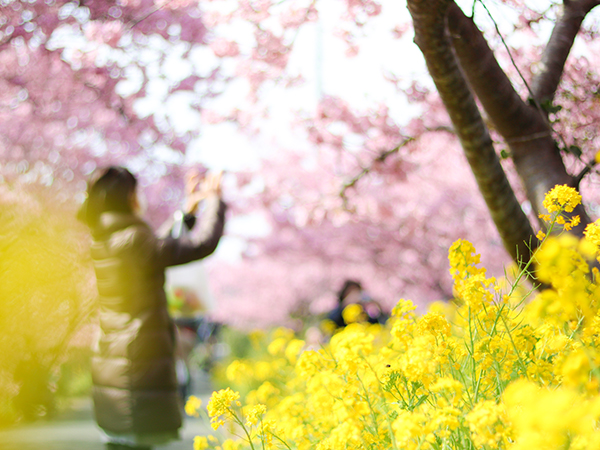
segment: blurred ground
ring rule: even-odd
[[[100,433],[93,419],[91,398],[73,400],[71,408],[50,421],[41,421],[12,428],[0,430],[0,450],[104,450],[104,446],[100,440]],[[200,434],[208,434],[212,431],[207,419],[186,417],[182,431],[182,440],[163,446],[153,448],[157,450],[193,450],[193,437]],[[194,373],[193,394],[202,398],[205,406],[212,392],[208,375],[202,372]]]

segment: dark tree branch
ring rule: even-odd
[[[389,156],[398,152],[403,147],[415,140],[413,137],[408,137],[397,146],[389,150],[384,151],[378,155],[375,159],[372,160],[371,164],[365,167],[357,174],[346,182],[345,182],[340,190],[339,195],[344,201],[344,206],[347,206],[347,197],[346,193],[348,189],[352,188],[365,176],[373,170],[375,163],[382,163],[386,161]],[[454,135],[456,134],[452,128],[447,126],[438,126],[431,128],[427,128],[426,131],[431,132],[446,132]]]
[[[542,70],[532,79],[532,91],[535,99],[542,105],[548,104],[552,102],[563,72],[566,60],[585,17],[592,9],[600,4],[600,0],[565,0],[562,11],[553,30],[547,46],[544,50],[542,58]]]
[[[585,167],[581,170],[579,174],[574,177],[573,182],[573,186],[577,189],[579,189],[580,184],[583,179],[586,175],[592,171],[597,164],[596,163],[595,158],[590,161],[591,162],[585,163]]]
[[[369,166],[363,167],[361,171],[351,179],[344,183],[338,195],[343,198],[345,204],[346,204],[347,198],[346,194],[347,190],[354,187],[358,181],[372,171],[375,163],[381,163],[385,162],[388,157],[396,153],[403,147],[414,141],[414,138],[408,137],[403,140],[400,144],[393,148],[382,152],[375,158]]]
[[[126,28],[130,30],[134,28],[136,26],[141,22],[148,18],[152,15],[164,8],[174,1],[175,0],[168,0],[166,3],[158,5],[153,8],[148,12],[139,18],[131,20],[127,25]]]
[[[550,137],[550,130],[536,108],[523,101],[515,90],[510,80],[501,68],[487,42],[471,18],[467,17],[456,4],[452,3],[449,8],[448,25],[452,43],[461,66],[470,85],[480,101],[490,119],[500,134],[508,141],[514,141],[525,136],[537,135]]]

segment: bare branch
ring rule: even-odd
[[[580,173],[574,177],[573,183],[573,187],[574,187],[579,190],[579,186],[584,177],[594,170],[597,164],[594,158],[592,160],[586,163],[585,164],[584,168],[580,171]]]
[[[529,142],[537,140],[551,137],[551,133],[548,131],[541,131],[543,132],[533,133],[528,135],[512,138],[508,138],[504,140],[510,145],[513,144]]]
[[[545,47],[542,59],[542,70],[532,79],[532,90],[534,98],[543,105],[548,104],[552,102],[563,72],[565,63],[584,18],[592,9],[600,4],[600,0],[571,0],[565,1],[560,15],[553,30],[547,46]]]
[[[397,153],[401,148],[414,141],[415,139],[411,137],[408,137],[398,145],[391,149],[381,152],[372,162],[369,166],[365,167],[356,175],[348,181],[344,183],[338,195],[343,198],[345,205],[347,200],[346,191],[356,185],[358,181],[372,171],[375,163],[383,163],[387,158],[393,154]]]
[[[413,137],[408,137],[397,146],[381,153],[375,158],[374,158],[369,166],[363,168],[359,173],[343,184],[342,188],[340,189],[339,196],[344,199],[344,205],[346,205],[347,198],[346,191],[356,185],[358,181],[372,171],[375,163],[383,163],[390,156],[398,152],[403,147],[417,139]],[[456,134],[453,128],[446,126],[439,126],[425,129],[428,132],[446,132],[454,135]]]
[[[164,8],[174,1],[175,0],[168,0],[166,3],[158,5],[153,8],[147,13],[139,18],[131,21],[127,24],[127,28],[131,30],[141,22],[146,19],[160,10]]]
[[[454,3],[449,7],[448,25],[452,43],[461,66],[468,81],[497,130],[507,140],[512,140],[538,133],[550,133],[550,129],[538,110],[522,100],[515,90],[511,81],[506,75],[498,63],[486,40],[471,18],[466,17],[460,8]]]

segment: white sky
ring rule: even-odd
[[[297,136],[290,132],[290,124],[294,122],[296,111],[314,111],[322,92],[328,95],[339,96],[347,100],[353,107],[363,108],[376,106],[378,102],[384,102],[390,107],[393,116],[404,117],[410,108],[394,90],[393,86],[383,80],[383,73],[387,71],[397,74],[405,74],[408,80],[426,73],[423,65],[413,61],[421,61],[420,55],[408,36],[401,41],[393,40],[390,34],[391,24],[400,23],[408,19],[408,12],[400,2],[388,2],[382,14],[364,27],[365,38],[360,40],[361,51],[356,58],[345,57],[345,44],[333,34],[343,10],[343,2],[327,2],[327,9],[320,11],[320,22],[303,26],[296,37],[287,70],[288,74],[301,74],[305,81],[301,86],[290,88],[266,85],[261,92],[260,104],[269,108],[271,119],[261,127],[260,149],[264,148],[266,142],[276,140],[282,147],[299,145]],[[255,143],[240,135],[232,124],[224,124],[202,126],[200,137],[192,142],[189,149],[191,161],[199,161],[211,167],[230,170],[245,168],[254,168],[257,157],[261,152]],[[252,107],[246,100],[249,88],[245,80],[239,78],[228,86],[224,94],[202,106],[224,114],[235,108]],[[219,63],[209,48],[197,48],[191,55],[192,64],[204,75]],[[224,26],[222,32],[235,39],[252,41],[251,30],[241,27]],[[222,67],[227,75],[235,72],[234,62],[225,60]],[[191,118],[188,125],[193,128],[195,121]],[[185,109],[179,104],[178,112]]]

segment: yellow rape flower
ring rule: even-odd
[[[589,241],[600,247],[600,218],[598,220],[592,223],[587,225],[585,231],[584,229],[584,234]]]
[[[250,332],[248,336],[253,348],[256,349],[260,349],[262,345],[265,338],[266,334],[263,330],[258,330],[258,329]]]
[[[226,419],[230,419],[234,417],[232,409],[232,403],[237,401],[239,398],[239,393],[233,391],[229,388],[225,389],[222,389],[213,393],[208,403],[207,408],[209,416],[211,419],[211,425],[213,429],[217,429],[224,424],[224,420],[218,419],[223,415]]]
[[[358,365],[364,363],[364,357],[372,352],[374,336],[367,333],[365,327],[360,324],[351,324],[342,331],[333,336],[330,342],[330,347],[333,355],[338,363],[345,366],[354,368]]]
[[[319,355],[317,351],[313,350],[307,350],[300,356],[296,364],[296,370],[302,378],[307,378],[318,372],[320,364],[319,359]]]
[[[247,380],[254,376],[253,369],[250,364],[242,360],[235,360],[230,363],[226,369],[225,374],[227,379],[231,382],[240,382],[243,380]]]
[[[199,411],[198,411],[202,404],[202,400],[197,397],[192,395],[190,395],[185,405],[185,410],[186,414],[190,416],[199,417]]]
[[[342,422],[333,429],[327,438],[322,444],[323,448],[329,448],[333,450],[351,448],[359,448],[361,439],[360,432],[360,427],[354,420],[347,420]]]
[[[585,255],[581,254],[581,250],[587,251],[577,238],[571,235],[563,235],[547,240],[544,244],[536,253],[538,268],[536,273],[539,280],[550,285],[553,289],[542,291],[528,308],[533,311],[537,309],[539,317],[556,323],[565,322],[571,322],[576,325],[582,315],[587,321],[595,315],[598,308],[598,302],[590,293],[595,292],[595,287],[591,283],[589,275],[590,269]]]
[[[556,388],[550,389],[542,388],[531,382],[523,380],[519,380],[508,386],[503,395],[503,400],[506,407],[508,419],[511,423],[514,432],[512,449],[521,450],[536,448],[546,448],[550,449],[569,448],[568,444],[575,435],[581,434],[585,435],[595,431],[595,423],[598,418],[597,402],[587,402],[576,390],[565,388]]]
[[[193,442],[193,449],[196,450],[204,450],[209,448],[209,446],[208,439],[204,436],[195,436]]]
[[[493,401],[485,400],[477,403],[471,411],[466,415],[466,421],[471,432],[471,438],[476,447],[488,446],[494,448],[499,448],[499,446],[507,437],[507,429],[504,423],[505,419],[505,412],[503,406],[497,404]]]
[[[475,312],[482,310],[488,305],[493,304],[493,294],[486,288],[494,281],[491,279],[486,279],[483,273],[476,274],[456,284],[457,297],[466,305]]]
[[[580,195],[575,188],[570,187],[566,185],[557,185],[546,194],[543,203],[543,205],[549,213],[565,211],[568,212],[572,212],[576,206],[580,204],[582,199]]]
[[[285,337],[281,337],[273,340],[272,340],[267,349],[269,353],[270,354],[274,356],[278,355],[283,353],[286,347],[288,341]]]
[[[453,243],[449,250],[450,273],[454,280],[467,278],[472,275],[481,274],[485,273],[485,268],[477,268],[476,265],[480,263],[480,255],[476,253],[474,246],[468,241],[460,239]]]
[[[579,224],[581,220],[579,216],[577,215],[571,218],[570,222],[566,223],[565,224],[564,226],[565,230],[569,231],[574,227],[575,227]]]
[[[426,421],[426,417],[420,413],[411,412],[404,410],[400,410],[397,417],[392,423],[392,429],[398,448],[409,450],[415,450],[419,448],[423,448],[419,443],[419,438],[422,438],[426,433],[424,425]]]
[[[319,326],[320,330],[326,335],[333,335],[336,331],[338,329],[337,324],[333,321],[329,319],[326,319],[320,322]]]
[[[271,445],[273,440],[273,436],[276,431],[276,422],[273,420],[263,420],[262,425],[261,433],[261,437],[267,445]]]
[[[403,373],[409,381],[422,383],[426,388],[432,383],[436,376],[437,369],[440,363],[440,356],[436,351],[437,347],[433,336],[418,336],[413,339],[412,344],[398,359],[399,366]]]
[[[255,364],[253,369],[255,378],[260,381],[264,381],[270,378],[277,371],[277,367],[281,364],[284,364],[284,359],[279,358],[272,362],[264,361],[259,361]]]
[[[275,339],[279,338],[283,338],[288,341],[292,339],[294,336],[294,332],[292,329],[285,327],[279,327],[274,330],[273,334],[273,338]]]
[[[237,441],[232,440],[234,439],[226,439],[222,444],[222,450],[239,450],[241,447],[241,442]]]
[[[263,404],[258,404],[251,407],[246,411],[246,426],[255,426],[265,413],[266,411],[266,406]]]
[[[461,411],[457,408],[453,406],[438,405],[438,406],[430,410],[429,426],[437,437],[446,438],[450,436],[451,432],[459,428],[460,424],[459,418],[461,415]]]
[[[452,318],[456,311],[456,304],[452,302],[438,300],[433,302],[428,305],[428,312],[440,314],[448,318]]]
[[[590,260],[594,259],[596,255],[598,247],[592,242],[588,238],[584,238],[579,241],[578,251],[585,259]]]
[[[580,247],[579,240],[575,237],[571,235],[562,235],[556,238],[548,240],[545,245],[540,248],[536,254],[536,258],[538,263],[538,275],[541,281],[548,283],[552,283],[555,287],[564,286],[573,282],[572,275],[580,276],[589,272],[589,267],[586,260],[580,252]]]
[[[238,427],[247,428],[248,436],[233,426],[230,432],[242,437],[221,443],[198,438],[194,449],[240,450],[282,448],[336,450],[349,448],[383,450],[392,448],[432,450],[469,447],[502,450],[556,449],[583,450],[600,448],[600,398],[597,394],[600,335],[600,285],[600,274],[588,268],[589,255],[600,246],[600,230],[596,230],[599,242],[580,241],[564,233],[560,238],[544,239],[534,259],[538,266],[537,275],[549,286],[532,301],[522,302],[530,294],[528,286],[511,287],[511,301],[500,301],[496,281],[487,278],[472,244],[458,240],[449,255],[458,302],[449,310],[450,304],[435,304],[426,315],[416,316],[414,303],[400,299],[387,326],[374,328],[355,322],[333,336],[320,350],[303,350],[303,342],[284,328],[271,333],[273,344],[262,343],[263,358],[243,360],[228,367],[231,382],[260,387],[250,392],[238,416],[238,392],[224,390],[214,393],[208,408],[213,429],[232,417]],[[252,379],[243,381],[244,373]]]
[[[417,322],[417,332],[420,334],[424,334],[429,333],[435,336],[442,336],[446,337],[450,336],[450,325],[445,317],[438,313],[434,313],[430,312],[421,317]]]
[[[595,256],[600,248],[600,218],[598,220],[592,223],[587,225],[584,232],[585,239],[581,241],[588,247],[584,247],[587,249],[587,255],[592,254]],[[600,262],[600,254],[597,257]],[[593,254],[592,251],[592,247],[593,249]]]
[[[430,390],[435,393],[439,393],[444,395],[451,403],[456,404],[461,400],[464,388],[462,383],[457,380],[453,378],[447,377],[440,377],[435,383],[430,386]]]
[[[414,311],[416,307],[410,300],[400,299],[395,306],[392,311],[392,316],[398,318],[410,318],[414,317]]]
[[[365,321],[365,315],[364,310],[360,304],[350,304],[343,309],[342,314],[344,321],[348,324]]]
[[[292,339],[288,344],[286,348],[284,353],[286,358],[291,364],[295,364],[297,360],[298,356],[304,347],[306,341],[298,339]]]
[[[251,392],[249,395],[253,400],[248,403],[269,403],[271,399],[275,398],[280,394],[280,390],[275,387],[271,382],[265,380],[256,390]]]
[[[575,387],[585,385],[589,380],[591,367],[589,357],[583,349],[579,348],[568,355],[564,361],[560,370],[565,385]]]

